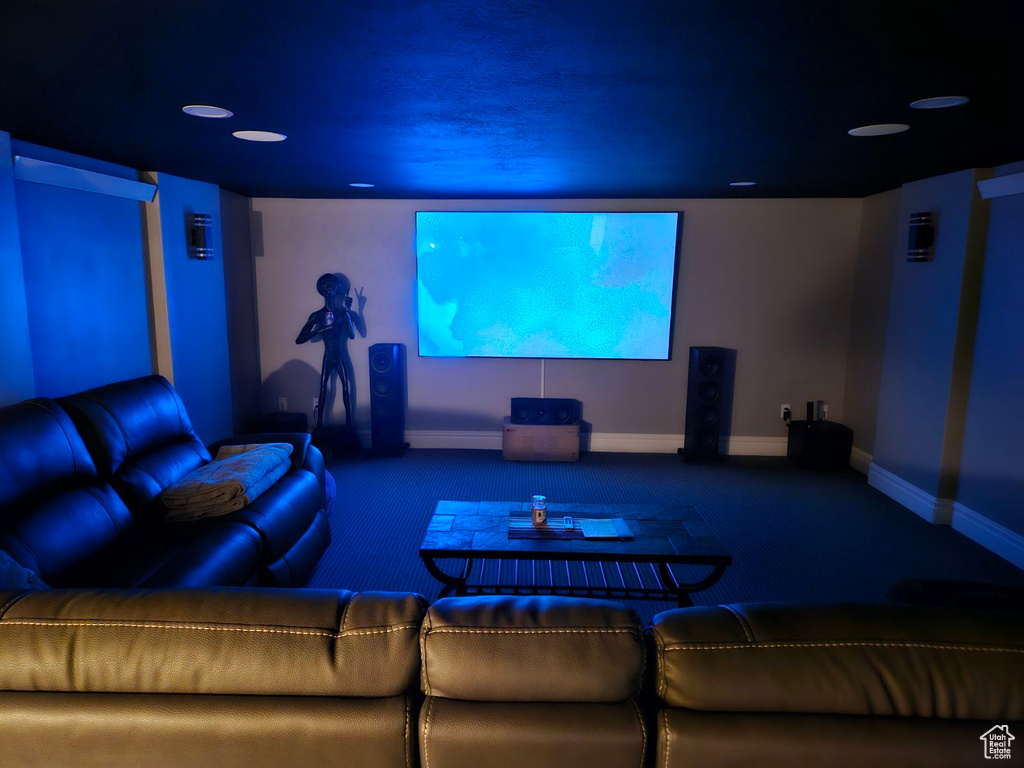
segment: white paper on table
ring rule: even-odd
[[[580,526],[585,538],[594,538],[617,539],[622,537],[613,519],[579,519]]]

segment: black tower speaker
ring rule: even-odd
[[[394,343],[379,343],[369,346],[369,368],[371,415],[371,448],[374,453],[387,454],[399,454],[408,446],[404,441],[406,398],[405,345]]]
[[[568,398],[550,398],[512,397],[511,402],[510,423],[515,424],[544,425],[571,425],[577,423],[578,419],[577,400]]]
[[[691,347],[690,352],[683,455],[686,462],[714,462],[722,460],[722,443],[728,438],[730,431],[733,383],[735,371],[735,350],[715,347]]]

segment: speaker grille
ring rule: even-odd
[[[712,401],[718,399],[721,391],[719,382],[715,381],[705,381],[700,384],[697,391],[698,396],[705,401]]]
[[[722,362],[719,356],[712,354],[702,355],[699,367],[701,375],[709,377],[717,377],[721,375],[722,371]]]
[[[708,450],[717,449],[718,439],[718,434],[717,430],[703,429],[698,430],[697,444],[702,449]]]
[[[690,354],[686,407],[684,454],[685,461],[716,461],[720,459],[722,436],[728,434],[734,354],[733,350],[715,347],[691,347]]]
[[[375,453],[396,454],[404,450],[405,408],[405,359],[402,344],[373,344],[369,350],[371,417],[371,434],[372,448]]]
[[[511,399],[510,420],[513,423],[539,425],[568,425],[575,424],[578,418],[577,407],[577,402],[569,398],[539,398],[515,397]]]
[[[389,351],[380,350],[373,352],[370,356],[370,366],[372,371],[379,373],[386,373],[390,372],[393,366],[393,356]]]
[[[717,423],[719,419],[719,416],[717,408],[703,406],[697,409],[697,418],[700,423],[704,425],[712,425]]]

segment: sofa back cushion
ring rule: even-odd
[[[167,380],[161,376],[154,375],[107,385],[60,399],[61,405],[67,410],[90,450],[100,476],[109,480],[134,513],[159,513],[158,496],[166,487],[211,459],[209,452],[196,435],[180,397]]]
[[[904,716],[991,720],[1024,719],[1024,617],[1010,614],[878,604],[749,604],[679,609],[657,615],[652,623],[658,694],[670,706],[709,711],[721,711]]]
[[[422,664],[421,687],[428,696],[477,701],[532,702],[622,702],[638,694],[644,663],[644,639],[638,618],[631,609],[612,601],[552,596],[483,596],[440,599],[429,608],[420,636]]]
[[[7,509],[39,495],[47,495],[61,489],[95,481],[97,474],[93,461],[75,427],[63,409],[53,400],[39,398],[26,401],[0,409],[0,509]]]
[[[424,600],[415,594],[307,590],[222,588],[215,589],[127,590],[55,590],[22,596],[0,593],[0,648],[5,649],[0,667],[0,691],[35,691],[97,693],[171,693],[346,697],[369,698],[397,696],[415,690],[419,665],[417,638],[424,611]]]
[[[52,586],[71,582],[98,556],[116,544],[135,524],[126,507],[110,486],[98,478],[95,465],[79,434],[63,409],[53,400],[34,399],[0,409],[0,548]]]

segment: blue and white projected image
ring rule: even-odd
[[[672,312],[678,213],[434,212],[418,212],[416,229],[419,353],[423,356],[461,356],[561,358],[668,359]]]

